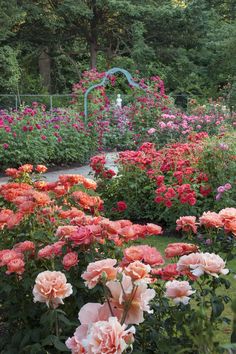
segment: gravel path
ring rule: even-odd
[[[51,172],[45,173],[44,176],[46,177],[46,181],[50,182],[55,181],[58,179],[59,175],[66,174],[78,174],[82,175],[86,177],[93,178],[90,174],[92,171],[89,165],[85,165],[80,167],[68,169],[63,169]],[[118,153],[112,152],[110,153],[106,153],[106,167],[114,170],[117,171],[117,168],[115,163],[114,162],[118,156]],[[8,177],[4,177],[0,178],[0,185],[5,183],[8,181]]]

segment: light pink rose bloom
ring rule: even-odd
[[[147,283],[150,283],[151,279],[149,276],[151,269],[150,265],[147,265],[139,261],[136,261],[131,263],[126,267],[124,269],[125,274],[130,276],[131,278],[135,283],[135,284],[139,284],[142,280],[143,281]]]
[[[115,268],[114,267],[117,262],[117,260],[108,258],[103,260],[94,262],[89,264],[86,271],[80,276],[87,282],[85,282],[86,286],[90,289],[94,288],[99,282],[103,276],[104,276],[107,281],[115,279],[117,274],[117,269]]]
[[[165,296],[169,298],[173,299],[174,303],[177,304],[182,303],[185,305],[189,303],[190,298],[189,296],[196,292],[195,291],[194,289],[193,291],[188,281],[180,281],[174,280],[172,281],[168,281],[165,286],[166,287],[166,291]]]
[[[192,272],[194,275],[203,274],[204,272],[217,278],[219,274],[221,274],[225,275],[229,273],[229,270],[225,268],[226,263],[220,256],[213,253],[203,253],[203,263]]]
[[[151,128],[146,132],[150,135],[151,135],[155,133],[156,131],[156,129],[155,128]]]
[[[149,303],[155,296],[155,289],[148,289],[147,284],[143,283],[137,286],[134,285],[130,276],[123,274],[121,285],[119,281],[111,281],[106,284],[110,291],[112,296],[110,300],[112,304],[115,308],[123,310],[125,305],[132,299],[128,313],[125,320],[125,324],[138,324],[144,322],[143,311],[150,313],[154,312],[150,308]]]
[[[69,349],[70,349],[72,354],[83,354],[87,353],[85,350],[84,346],[82,344],[82,340],[86,339],[88,331],[88,326],[86,325],[80,325],[76,330],[73,337],[67,339],[67,340],[65,343],[68,348]]]
[[[224,274],[224,275],[228,274],[229,270],[225,268],[225,264],[226,264],[220,256],[213,253],[193,253],[191,254],[186,256],[182,256],[179,260],[177,264],[177,270],[180,271],[187,271],[189,270],[194,276],[198,277],[204,274],[205,273],[211,275],[217,278],[219,274]]]
[[[54,308],[58,308],[59,304],[63,304],[63,299],[71,295],[73,291],[72,292],[72,287],[70,283],[67,283],[67,279],[63,273],[59,271],[45,271],[38,274],[35,281],[35,285],[33,289],[34,302],[41,302],[46,303],[48,307],[52,306]]]
[[[202,216],[199,218],[200,224],[200,225],[204,225],[206,227],[210,227],[210,228],[214,227],[215,228],[219,228],[223,227],[223,223],[221,218],[218,213],[207,211],[209,212],[204,212]]]
[[[202,264],[203,260],[203,258],[202,253],[190,253],[192,254],[181,256],[177,263],[177,271],[181,272],[190,271],[193,269],[197,268],[198,266]]]
[[[135,329],[136,328],[132,327],[126,330],[126,325],[121,325],[116,317],[110,317],[108,321],[99,321],[93,324],[89,331],[87,338],[82,341],[82,343],[86,349],[86,353],[91,354],[109,354],[113,353],[116,354],[120,354],[124,352],[134,340],[132,335],[135,333]]]
[[[220,216],[223,222],[231,220],[236,218],[236,208],[224,208],[226,209],[222,209],[219,213],[219,217]]]

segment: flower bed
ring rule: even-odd
[[[7,171],[12,177],[12,181],[0,187],[0,224],[1,242],[0,261],[1,283],[0,289],[1,307],[1,326],[5,334],[0,349],[3,354],[24,353],[54,354],[70,350],[73,354],[86,353],[123,353],[133,347],[135,353],[172,353],[182,350],[198,354],[205,352],[216,353],[221,352],[220,344],[214,337],[215,331],[222,322],[224,306],[229,300],[226,295],[222,296],[218,290],[224,287],[228,288],[230,284],[226,278],[228,271],[224,260],[228,254],[228,248],[223,248],[221,256],[216,255],[213,247],[210,253],[194,244],[178,243],[168,245],[164,256],[154,247],[132,244],[138,239],[153,235],[161,237],[162,230],[160,226],[153,224],[140,225],[124,219],[113,221],[103,216],[103,201],[96,193],[96,183],[79,175],[61,175],[58,181],[51,183],[40,180],[41,173],[45,172],[45,166],[22,165],[18,170],[12,168]],[[232,209],[219,212],[220,228],[224,226],[228,237],[234,229],[229,229],[228,218],[235,222],[236,210]],[[183,229],[186,221],[181,224]]]
[[[218,137],[208,138],[208,133],[199,133],[188,136],[188,143],[177,143],[166,146],[158,151],[152,143],[145,143],[136,151],[119,152],[117,175],[113,171],[109,171],[104,167],[105,161],[103,155],[91,158],[91,165],[98,180],[98,189],[104,200],[105,211],[112,217],[124,216],[136,220],[143,219],[154,220],[171,225],[180,215],[200,215],[203,211],[211,209],[216,211],[228,205],[233,205],[236,197],[235,174],[236,165],[235,134],[225,134]],[[122,201],[124,209],[120,210],[116,205]]]
[[[45,111],[45,106],[40,106],[36,103],[33,108],[25,108],[21,111],[15,112],[10,112],[0,111],[0,171],[11,166],[17,167],[25,163],[32,163],[36,164],[45,163],[52,165],[59,165],[73,162],[84,163],[97,149],[96,139],[92,129],[86,129],[80,115],[72,110],[56,110],[51,114]]]

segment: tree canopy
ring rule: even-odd
[[[0,93],[40,93],[44,92],[55,93],[70,92],[72,84],[80,80],[82,71],[95,67],[99,70],[106,70],[114,66],[119,66],[134,72],[138,69],[143,76],[158,75],[165,80],[168,91],[174,94],[184,93],[192,97],[216,97],[220,95],[220,90],[226,85],[235,86],[236,74],[236,0],[76,0],[0,0],[0,68],[1,72]]]

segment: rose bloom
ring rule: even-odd
[[[220,215],[214,212],[213,212],[207,211],[209,212],[204,212],[202,216],[200,218],[199,217],[200,225],[204,225],[205,227],[210,228],[214,227],[215,228],[219,228],[223,227],[223,223],[221,218]]]
[[[197,233],[196,217],[194,216],[182,216],[184,217],[180,217],[177,221],[176,219],[176,223],[177,225],[176,230],[182,230],[186,232],[190,232]]]
[[[70,237],[72,234],[78,230],[78,227],[77,226],[67,225],[63,225],[65,226],[60,226],[58,227],[56,232],[56,236],[62,239]]]
[[[179,260],[177,264],[177,270],[181,272],[181,271],[190,270],[190,271],[194,276],[198,277],[204,274],[205,273],[215,277],[218,277],[219,274],[224,274],[224,275],[228,274],[229,270],[225,268],[225,263],[221,257],[220,256],[213,253],[212,254],[208,253],[193,253],[191,254],[186,256],[182,256]]]
[[[124,269],[125,274],[131,277],[135,284],[139,284],[140,281],[143,281],[147,283],[150,283],[151,278],[150,280],[149,274],[151,270],[151,267],[139,261],[136,261],[131,263],[126,267]]]
[[[34,254],[35,248],[35,246],[33,242],[31,241],[26,240],[26,241],[21,242],[14,245],[13,249],[18,252],[29,252],[33,254]]]
[[[149,235],[157,235],[162,234],[162,228],[158,225],[150,223],[148,223],[146,227],[146,230]]]
[[[198,251],[198,247],[197,246],[193,244],[183,243],[171,243],[173,244],[168,244],[167,248],[165,250],[165,254],[166,258],[172,258],[177,256],[181,256]]]
[[[138,246],[132,246],[124,250],[124,256],[125,256],[122,261],[122,264],[126,264],[125,265],[137,260],[142,261],[147,264],[151,266],[156,266],[164,264],[164,259],[163,259],[161,254],[160,253],[155,247],[151,247],[146,245],[142,245]]]
[[[91,179],[85,178],[83,182],[83,186],[87,189],[89,189],[96,190],[97,186],[97,183]]]
[[[163,280],[173,280],[181,274],[177,271],[177,264],[169,264],[164,267],[165,268],[156,269],[152,269],[152,275],[156,275],[160,277]]]
[[[19,177],[19,171],[17,169],[13,168],[9,168],[5,170],[5,174],[10,177],[15,178]]]
[[[35,281],[35,285],[33,289],[34,302],[41,302],[46,303],[48,307],[58,308],[59,304],[63,304],[63,299],[71,295],[72,293],[72,287],[70,283],[67,283],[67,279],[63,273],[59,271],[45,271],[38,274]]]
[[[78,263],[78,254],[75,252],[70,252],[66,254],[63,258],[62,263],[64,267],[67,271],[72,267],[77,265]]]
[[[31,173],[33,170],[33,165],[29,164],[25,164],[25,165],[20,166],[18,170],[25,173]]]
[[[43,165],[37,165],[35,169],[37,172],[41,173],[45,173],[47,171],[47,167]]]
[[[90,289],[94,288],[100,281],[103,276],[105,276],[106,280],[112,280],[116,278],[117,273],[117,269],[115,268],[114,267],[117,262],[117,260],[108,258],[103,260],[94,262],[89,264],[86,271],[80,276],[87,282],[85,282],[86,286]]]
[[[90,354],[109,354],[113,353],[120,354],[124,352],[134,340],[132,335],[135,333],[135,329],[136,328],[132,327],[126,330],[126,325],[121,325],[116,317],[110,317],[108,321],[99,321],[93,324],[89,331],[87,338],[82,341],[87,353]]]
[[[127,204],[123,201],[118,201],[117,204],[117,208],[119,212],[122,212],[126,210],[127,208]]]
[[[5,250],[0,251],[0,267],[7,265],[9,262],[15,259],[24,259],[23,254],[22,254],[14,250],[5,249]]]
[[[146,282],[141,283],[137,286],[134,285],[130,276],[128,276],[123,273],[121,284],[119,281],[110,281],[105,284],[109,289],[111,293],[110,303],[117,309],[124,311],[124,307],[126,303],[131,302],[129,306],[129,310],[125,319],[125,324],[138,324],[144,322],[143,312],[153,313],[150,309],[149,303],[155,296],[155,289],[148,289]]]
[[[173,299],[174,303],[177,304],[182,303],[185,305],[189,303],[190,297],[188,297],[197,291],[193,290],[192,289],[188,281],[182,281],[172,280],[174,281],[169,281],[165,284],[166,290],[165,296],[169,298]]]
[[[223,222],[224,224],[227,221],[234,219],[236,219],[236,208],[224,208],[226,209],[222,209],[219,213],[219,217],[220,215],[221,219]]]
[[[233,220],[227,221],[227,223],[225,223],[225,227],[224,225],[226,231],[231,232],[236,236],[236,218]]]
[[[23,274],[25,270],[24,265],[25,267],[25,264],[23,260],[19,258],[17,258],[10,260],[7,264],[7,269],[6,274],[8,274],[15,273],[19,275]]]

